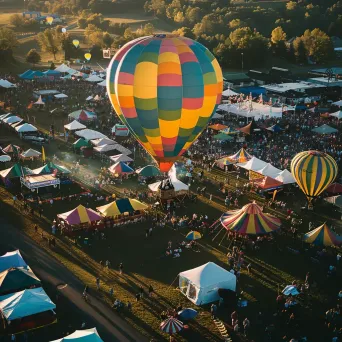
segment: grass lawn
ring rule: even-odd
[[[14,14],[20,14],[20,16],[22,12],[18,12],[17,10],[10,11],[12,10],[2,10],[1,8],[0,19],[0,26],[4,26],[9,24],[10,17]]]

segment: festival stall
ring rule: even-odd
[[[338,196],[334,196],[328,197],[324,199],[325,201],[334,205],[340,208],[342,208],[342,195],[336,195]]]
[[[8,81],[9,80],[0,79],[0,87],[3,88],[8,89],[12,89],[17,87],[16,85]]]
[[[63,338],[52,341],[50,342],[103,342],[103,341],[100,337],[95,327],[90,329],[81,330],[77,330],[73,333]]]
[[[92,83],[101,82],[104,80],[100,77],[96,75],[92,75],[90,76],[85,80]]]
[[[0,148],[0,162],[4,163],[7,162],[11,161],[11,157],[5,152]]]
[[[10,144],[8,145],[2,150],[8,154],[11,154],[18,155],[21,149],[19,146],[12,144]]]
[[[161,175],[161,173],[159,169],[156,166],[152,165],[148,165],[142,168],[137,169],[136,172],[139,176],[144,177],[153,177]]]
[[[342,184],[336,183],[331,183],[333,184],[329,185],[325,191],[328,193],[333,194],[338,194],[342,193]],[[5,152],[5,149],[4,150]]]
[[[30,149],[27,150],[21,153],[19,157],[22,159],[26,160],[30,160],[37,159],[41,157],[41,152],[35,150],[30,148]]]
[[[34,175],[51,174],[52,172],[47,164],[46,164],[41,167],[34,169],[31,170]]]
[[[39,278],[37,278],[35,274],[29,269],[27,270],[23,268],[10,268],[0,273],[0,296],[25,290],[25,289],[29,289],[41,287],[41,282]]]
[[[11,268],[18,268],[29,269],[28,265],[27,265],[22,256],[19,250],[14,250],[16,251],[8,252],[0,257],[0,272],[2,272]]]
[[[329,126],[330,125],[323,124],[322,126],[318,127],[315,128],[311,130],[313,132],[324,135],[326,134],[330,134],[337,133],[338,131],[338,130],[334,128]]]
[[[277,230],[281,227],[281,223],[280,219],[263,212],[260,206],[259,206],[255,202],[244,205],[241,209],[228,211],[221,216],[220,222],[224,229],[240,234],[256,235],[261,234],[265,234],[273,232]]]
[[[257,187],[261,192],[268,191],[269,191],[282,188],[283,184],[283,183],[275,179],[268,176],[257,179],[254,179],[252,182],[253,186]]]
[[[73,143],[73,148],[77,150],[78,150],[82,147],[91,147],[91,145],[90,141],[86,141],[85,139],[81,138],[78,139],[78,140]]]
[[[228,126],[220,124],[215,124],[208,127],[209,128],[216,131],[221,131],[227,128],[228,128]]]
[[[212,262],[208,262],[208,263],[190,270],[179,273],[179,287],[182,293],[192,302],[197,305],[202,305],[217,301],[220,299],[219,293],[219,289],[224,289],[236,292],[236,276],[223,268]]]
[[[126,175],[134,173],[134,170],[130,167],[124,163],[122,162],[118,162],[116,163],[108,168],[108,169],[112,174],[117,175]]]
[[[28,175],[20,177],[20,181],[22,186],[24,186],[33,192],[37,192],[37,194],[39,193],[39,189],[42,188],[46,188],[52,186],[55,188],[59,187],[60,190],[60,179],[53,174],[35,174],[33,175]]]
[[[99,147],[97,146],[108,145],[113,145],[117,144],[117,142],[111,139],[107,138],[100,138],[102,139],[97,139],[91,140],[91,144],[94,146]]]
[[[214,139],[217,140],[222,141],[220,142],[226,141],[224,142],[228,141],[232,141],[235,139],[233,138],[227,134],[223,133],[219,133],[219,134],[213,136]]]
[[[102,220],[102,216],[97,213],[93,210],[85,207],[83,205],[79,205],[79,206],[72,210],[61,214],[58,214],[57,217],[64,225],[68,232],[72,232],[76,230],[85,229],[93,229],[97,228],[99,229],[103,228],[103,225],[95,224]]]
[[[339,236],[330,230],[326,224],[325,222],[324,224],[313,230],[309,232],[304,235],[303,240],[304,242],[309,243],[316,246],[338,246],[342,244],[342,237]]]
[[[116,124],[112,129],[112,135],[117,136],[127,136],[129,135],[129,131],[126,125],[118,124]]]
[[[97,139],[106,138],[108,137],[97,131],[89,129],[83,129],[85,130],[76,131],[75,134],[80,137],[83,138],[88,141]]]
[[[229,88],[227,89],[222,92],[222,96],[227,97],[235,96],[239,95],[239,94]]]
[[[148,207],[147,205],[137,200],[133,199],[123,198],[124,199],[119,199],[110,203],[96,208],[104,217],[109,218],[114,218],[112,223],[120,225],[129,222],[138,222],[144,214]],[[104,224],[110,226],[108,221]]]
[[[34,126],[28,123],[24,123],[24,124],[15,127],[16,132],[19,133],[20,138],[26,140],[30,140],[40,142],[42,143],[46,140],[43,138],[38,137],[38,129]]]
[[[285,169],[279,173],[275,179],[281,182],[285,185],[288,184],[292,184],[296,182],[294,178],[291,173],[286,169]]]
[[[109,157],[110,159],[111,160],[116,163],[121,162],[127,163],[128,162],[133,162],[133,159],[128,156],[124,154],[117,154],[119,155],[114,155]]]
[[[15,115],[12,116],[10,116],[4,119],[3,122],[9,125],[14,123],[19,122],[23,119]]]
[[[2,314],[2,319],[5,326],[5,330],[8,334],[13,333],[17,333],[34,329],[58,322],[54,311],[56,306],[41,287],[40,288],[28,289],[8,295],[0,296],[0,310]]]
[[[240,163],[245,163],[251,159],[252,159],[252,157],[249,153],[248,154],[244,148],[241,148],[238,152],[232,155],[221,158],[215,161],[215,165],[222,169],[227,169],[228,166],[233,164]]]
[[[93,121],[97,119],[97,117],[96,113],[82,109],[73,112],[68,115],[68,118],[71,122],[71,120],[75,120],[83,122],[88,122]]]

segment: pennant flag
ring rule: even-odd
[[[45,154],[45,150],[43,146],[42,147],[42,161],[45,162],[46,158]]]

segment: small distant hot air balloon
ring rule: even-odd
[[[318,196],[333,182],[337,175],[338,171],[338,167],[336,161],[329,155],[325,153],[317,151],[305,151],[297,154],[291,161],[291,172],[297,183],[308,199],[309,205],[312,209],[312,200]]]
[[[138,141],[153,157],[158,163],[161,171],[167,172],[173,164],[196,140],[206,126],[221,100],[223,81],[222,71],[217,61],[208,49],[199,43],[188,38],[171,35],[156,35],[137,38],[123,46],[113,58],[108,68],[107,91],[116,113]]]
[[[50,25],[51,25],[54,19],[53,17],[49,16],[50,17],[46,17],[46,22]]]
[[[79,40],[75,39],[74,41],[73,39],[73,44],[77,49],[79,45]]]
[[[85,53],[85,55],[84,56],[87,61],[89,61],[90,60],[92,55],[89,53]]]
[[[66,33],[67,31],[68,30],[64,27],[61,29],[62,33]]]

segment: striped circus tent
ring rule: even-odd
[[[254,202],[246,205],[238,210],[232,210],[227,212],[222,215],[220,220],[222,225],[226,230],[233,231],[240,234],[247,234],[252,235],[265,234],[273,232],[281,227],[281,223],[280,219],[265,213],[263,213],[261,207]]]
[[[160,324],[160,329],[164,332],[170,335],[176,334],[182,330],[184,326],[182,322],[177,319],[173,317],[171,317],[167,319]]]
[[[102,219],[102,216],[101,216],[93,210],[85,207],[83,205],[79,205],[79,206],[72,210],[68,212],[60,214],[57,215],[58,218],[66,222],[70,225],[78,225],[84,223],[90,223],[94,221],[98,221]]]
[[[304,242],[312,244],[316,246],[336,246],[341,245],[342,241],[342,237],[340,237],[329,229],[325,222],[324,224],[304,235],[303,240]]]
[[[243,163],[249,161],[252,157],[249,153],[248,154],[244,148],[241,148],[238,152],[233,155],[226,157],[230,160],[237,163]]]
[[[122,214],[126,212],[130,213],[139,210],[144,210],[149,209],[147,205],[137,200],[133,199],[123,198],[124,199],[119,199],[110,203],[96,208],[103,216],[117,216]]]
[[[108,168],[109,171],[114,174],[118,174],[120,175],[125,174],[129,174],[134,173],[134,170],[126,164],[123,162],[118,162]]]

